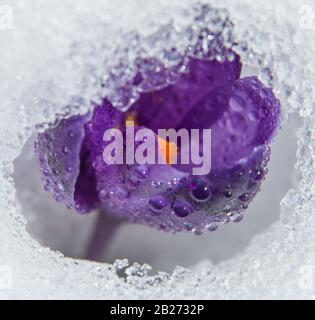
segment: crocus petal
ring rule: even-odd
[[[267,171],[266,167],[270,153],[268,146],[262,146],[254,149],[252,153],[245,158],[240,159],[230,167],[226,167],[222,170],[214,170],[207,176],[202,177],[190,176],[167,165],[106,165],[101,156],[96,159],[95,166],[97,181],[97,185],[101,207],[105,208],[107,212],[127,219],[132,222],[144,224],[165,231],[175,232],[195,230],[197,232],[201,232],[207,228],[212,228],[215,223],[226,222],[232,219],[239,219],[240,215],[247,207],[258,191]]]
[[[195,106],[187,116],[181,122],[182,127],[187,129],[200,128],[210,128],[212,135],[211,145],[212,163],[212,169],[222,169],[226,166],[230,166],[242,158],[249,156],[256,147],[268,144],[271,141],[278,129],[280,120],[280,106],[279,102],[275,97],[271,89],[266,87],[255,77],[249,77],[238,80],[226,85],[213,90],[201,100]]]
[[[159,197],[163,199],[174,193],[180,182],[187,174],[177,170],[171,166],[158,164],[152,165],[106,165],[100,155],[95,163],[96,174],[98,183],[97,186],[100,197],[101,205],[108,212],[119,215],[124,218],[140,223],[149,223],[151,218],[151,224],[159,225],[159,221],[152,219],[151,203],[152,199]],[[152,215],[157,216],[157,214]]]
[[[143,221],[145,211],[149,212],[149,200],[156,196],[160,196],[166,193],[174,192],[178,183],[186,174],[168,165],[159,164],[151,165],[127,164],[107,164],[103,158],[103,152],[106,146],[109,142],[103,141],[104,132],[108,129],[119,126],[123,135],[126,129],[122,120],[124,116],[107,102],[101,106],[96,107],[91,118],[86,125],[86,136],[83,144],[87,149],[90,148],[90,159],[86,159],[86,163],[93,169],[98,197],[99,205],[107,211],[138,222]],[[155,144],[155,154],[159,154],[158,136],[154,134]],[[135,126],[133,129],[135,133],[145,127]],[[135,144],[135,150],[141,143],[139,142]]]
[[[76,205],[76,210],[83,212],[87,212],[94,208],[99,207],[100,201],[100,195],[97,189],[97,181],[95,165],[97,157],[102,154],[104,142],[103,141],[103,136],[105,131],[114,127],[120,124],[122,120],[122,114],[117,110],[106,100],[104,100],[102,106],[95,106],[92,117],[85,125],[85,135],[82,144],[80,154],[80,160],[81,164],[80,169],[80,173],[77,180],[74,197]]]
[[[189,61],[189,72],[181,76],[176,83],[162,89],[141,94],[139,100],[132,106],[131,110],[136,113],[139,123],[155,131],[163,128],[167,129],[172,128],[178,130],[182,128],[189,129],[212,129],[212,167],[216,168],[225,165],[231,165],[236,161],[250,154],[255,147],[269,143],[279,125],[280,113],[280,106],[271,89],[267,88],[255,77],[238,79],[241,67],[239,56],[236,55],[235,60],[222,62],[193,59]],[[176,165],[177,169],[191,173],[192,165]]]
[[[105,98],[101,106],[94,106],[92,116],[85,126],[85,138],[83,142],[86,149],[90,151],[90,161],[94,162],[94,160],[99,154],[103,152],[104,145],[103,137],[106,130],[120,126],[122,122],[124,117],[123,113],[114,108],[110,102]]]
[[[180,124],[183,118],[192,111],[196,103],[215,88],[234,81],[239,78],[241,69],[240,57],[236,55],[235,59],[231,62],[227,61],[223,63],[215,61],[211,61],[196,59],[190,59],[186,73],[179,77],[175,84],[170,85],[160,90],[157,90],[142,94],[138,100],[130,109],[137,113],[137,118],[140,124],[155,131],[164,128],[185,128]]]
[[[64,202],[69,208],[75,208],[76,204],[74,200],[75,187],[80,171],[80,152],[85,133],[84,129],[84,125],[88,119],[87,116],[77,116],[61,120],[57,127],[46,130],[44,133],[39,134],[35,146],[36,153],[38,157],[45,189],[51,192],[56,200],[60,202]]]

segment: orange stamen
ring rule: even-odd
[[[174,164],[176,157],[177,159],[178,148],[175,142],[169,142],[162,138],[158,136],[158,141],[161,153],[166,163],[170,165]]]
[[[178,148],[175,142],[169,142],[162,138],[158,136],[158,142],[161,153],[166,163],[170,165],[174,164],[176,157],[177,159]],[[125,119],[126,126],[136,126],[138,125],[137,116],[136,112],[132,112],[128,113]]]
[[[138,124],[137,120],[137,116],[136,112],[132,112],[128,113],[125,119],[126,125],[127,126],[137,126]]]

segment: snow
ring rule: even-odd
[[[315,4],[311,1],[238,0],[204,1],[229,12],[215,12],[222,20],[227,13],[234,26],[231,34],[224,31],[223,42],[228,46],[234,44],[249,72],[257,72],[265,84],[272,84],[282,104],[284,116],[281,133],[273,147],[271,171],[261,196],[246,215],[260,217],[246,225],[246,217],[240,225],[223,226],[207,239],[197,240],[188,238],[175,240],[172,251],[166,249],[159,260],[156,256],[161,249],[154,240],[150,240],[156,257],[131,255],[127,258],[145,264],[127,264],[125,256],[113,263],[113,259],[125,254],[123,236],[118,234],[103,263],[74,259],[82,256],[86,239],[93,225],[93,217],[86,217],[86,227],[70,212],[57,210],[60,220],[55,222],[55,229],[38,217],[40,212],[54,214],[54,202],[40,199],[40,186],[35,184],[36,177],[28,172],[33,160],[24,153],[14,171],[14,162],[35,130],[41,131],[61,116],[85,112],[90,106],[90,101],[98,101],[105,95],[109,95],[118,109],[123,107],[123,101],[131,101],[137,97],[136,88],[130,88],[130,97],[120,96],[118,88],[132,76],[134,57],[150,54],[169,64],[174,63],[174,58],[164,54],[171,44],[181,53],[190,41],[186,31],[200,7],[192,0],[154,1],[135,0],[99,1],[81,1],[67,0],[57,3],[52,0],[12,0],[0,5],[2,9],[12,8],[12,20],[5,24],[0,19],[0,94],[1,98],[0,139],[1,143],[0,172],[0,298],[13,298],[76,299],[153,298],[238,299],[253,298],[315,298],[314,272],[315,142],[315,92],[314,88],[315,76]],[[161,240],[164,236],[147,229],[141,234],[163,242],[165,246],[172,242],[172,235],[167,235],[169,241]],[[43,226],[67,235],[53,244]],[[232,246],[221,238],[228,234],[238,240],[239,245]],[[65,239],[72,239],[75,246],[69,249]],[[245,240],[241,237],[242,223],[247,231]],[[222,25],[210,23],[212,27],[222,31]],[[66,221],[64,227],[59,228],[62,215]],[[149,263],[154,270],[163,270],[151,275]],[[262,205],[268,213],[265,220],[263,216]],[[132,246],[139,246],[142,242],[138,238]],[[176,249],[183,253],[174,256]],[[198,25],[194,24],[194,30],[198,33]],[[186,252],[182,248],[181,243],[185,244]],[[291,184],[289,176],[295,178]]]

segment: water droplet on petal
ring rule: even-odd
[[[231,191],[226,191],[224,194],[225,197],[227,198],[231,198],[233,194],[232,193]]]
[[[106,199],[108,196],[108,192],[104,189],[102,189],[99,194],[99,197],[101,201]]]
[[[114,194],[115,198],[119,201],[125,201],[128,197],[129,194],[128,191],[123,188],[119,187],[117,187],[114,192]]]
[[[193,225],[189,223],[184,223],[183,226],[186,231],[192,231],[193,227]]]
[[[245,193],[241,195],[240,194],[239,199],[243,202],[247,202],[249,199],[249,194],[247,193]]]
[[[206,227],[207,230],[212,232],[216,230],[217,230],[218,226],[218,224],[216,223],[210,223],[212,224],[208,224]]]
[[[132,176],[130,177],[129,177],[126,183],[128,187],[132,189],[136,189],[139,185],[139,180]]]
[[[202,233],[202,229],[198,228],[197,228],[193,230],[194,234],[198,236],[202,235],[203,231]]]
[[[212,194],[209,186],[206,182],[202,181],[196,181],[192,191],[190,193],[191,196],[195,201],[200,202],[204,202],[209,200]]]
[[[241,222],[243,218],[243,214],[239,213],[241,214],[236,214],[235,216],[231,217],[231,220],[236,223],[240,222],[240,220]]]
[[[64,196],[61,194],[56,194],[55,193],[54,198],[57,202],[62,202],[64,200]]]
[[[143,180],[147,178],[148,176],[149,170],[148,172],[148,167],[144,165],[139,165],[141,166],[136,167],[135,172],[137,176],[137,177],[139,180]]]
[[[62,151],[64,154],[68,154],[69,150],[67,146],[63,146],[62,149]]]
[[[188,202],[179,200],[175,200],[172,206],[172,207],[174,211],[175,215],[181,218],[187,217],[189,215],[193,212],[193,210],[191,206]]]
[[[229,100],[229,105],[232,110],[239,112],[243,111],[246,107],[246,102],[243,98],[238,95],[233,95]]]
[[[66,166],[65,169],[66,172],[70,173],[72,171],[72,167],[68,166]]]
[[[156,212],[161,210],[167,206],[167,202],[165,198],[162,196],[155,196],[149,200],[150,209]]]
[[[256,181],[259,181],[263,179],[264,175],[263,176],[263,171],[259,169],[258,170],[254,170],[251,174],[251,178]]]

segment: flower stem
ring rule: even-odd
[[[89,244],[88,244],[85,258],[89,260],[102,261],[102,257],[109,245],[111,240],[121,224],[122,220],[118,218],[108,214],[103,211],[98,211],[98,216],[95,223],[94,230],[91,236]]]

